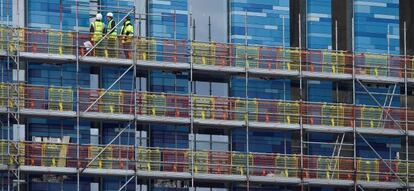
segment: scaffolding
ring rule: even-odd
[[[191,180],[191,189],[197,180],[227,181],[244,181],[248,189],[251,183],[258,182],[300,184],[302,191],[306,185],[325,185],[352,186],[356,189],[393,187],[410,190],[414,177],[414,161],[409,160],[408,141],[414,128],[414,111],[408,109],[407,92],[408,83],[414,82],[413,67],[414,59],[408,56],[353,53],[335,50],[312,50],[299,47],[292,48],[249,45],[246,38],[245,44],[236,44],[134,36],[130,50],[119,45],[123,37],[117,40],[118,44],[114,47],[100,46],[106,35],[89,49],[82,43],[89,39],[90,34],[78,31],[46,30],[7,27],[0,29],[1,47],[7,57],[9,69],[16,69],[16,81],[0,84],[0,106],[7,115],[8,139],[0,142],[1,165],[5,166],[9,177],[16,186],[20,191],[21,173],[39,172],[77,175],[77,189],[80,190],[80,177],[84,175],[123,175],[126,181],[118,190],[126,190],[127,185],[132,182],[137,183],[139,177],[179,178]],[[246,128],[246,152],[226,151],[197,151],[192,143],[188,149],[154,148],[135,145],[118,145],[113,143],[125,132],[141,122],[159,122],[189,125],[195,143],[194,129],[199,125],[219,125]],[[191,87],[190,93],[186,95],[138,91],[135,83],[132,91],[111,89],[131,70],[136,77],[137,67],[156,68],[189,71],[192,88],[194,73],[198,71],[223,71],[229,73],[246,75],[245,98],[233,97],[198,96]],[[76,118],[77,143],[49,143],[12,140],[9,128],[14,124],[19,125],[21,116],[44,116]],[[71,61],[76,64],[77,72],[76,87],[51,87],[25,84],[19,77],[20,61],[30,59]],[[275,75],[298,78],[300,82],[300,97],[298,101],[256,99],[248,97],[248,79],[250,75]],[[279,129],[300,132],[300,153],[295,154],[263,153],[250,152],[248,135],[251,129]],[[305,101],[302,82],[305,78],[350,80],[353,85],[353,103],[316,103]],[[128,122],[107,145],[84,145],[79,143],[81,119],[112,119]],[[85,63],[129,66],[107,89],[89,89],[79,87],[79,65]],[[405,137],[406,156],[395,160],[383,159],[365,137],[366,133]],[[389,104],[381,104],[366,87],[365,82],[376,82],[392,84],[394,88],[387,96]],[[305,133],[331,130],[338,134],[335,143],[313,142],[306,141]],[[305,155],[305,146],[310,144],[334,144],[332,156]],[[359,136],[377,155],[376,159],[357,157],[356,141]],[[356,84],[360,86],[377,105],[373,106],[358,105],[355,101]],[[391,106],[396,84],[404,85],[405,107],[395,108]],[[148,14],[137,14],[134,8],[123,12],[124,16],[115,26],[132,14],[136,23],[136,18],[147,18]],[[341,156],[343,146],[353,146],[353,157]],[[352,135],[353,143],[344,143],[345,135]],[[129,58],[125,51],[131,52],[133,56]]]

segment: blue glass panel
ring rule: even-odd
[[[48,119],[44,118],[29,118],[27,123],[28,133],[27,138],[31,139],[33,136],[42,137],[48,137],[61,138],[64,136],[70,136],[70,143],[77,143],[76,120],[60,119],[52,118]],[[86,144],[90,143],[90,122],[86,121],[80,121],[80,136],[79,140],[81,144]]]
[[[249,151],[252,152],[278,153],[291,153],[291,133],[287,132],[271,132],[249,131]],[[246,130],[241,128],[237,128],[232,131],[232,147],[234,151],[246,151]]]
[[[151,134],[150,132],[151,141],[150,146],[153,147],[175,148],[187,148],[189,147],[189,143],[188,139],[189,128],[184,126],[178,126],[162,124],[158,125],[159,124],[155,125],[151,125]]]
[[[148,35],[153,37],[168,38],[184,39],[188,39],[188,0],[172,0],[166,1],[152,0],[148,0],[148,12],[151,14],[148,19]]]
[[[286,79],[274,79],[268,80],[252,78],[249,78],[248,93],[248,97],[251,98],[273,99],[290,100],[291,98],[291,87],[290,80]],[[232,97],[245,97],[245,78],[241,77],[231,77],[231,87],[230,92]]]
[[[331,0],[312,0],[307,2],[307,35],[308,47],[314,49],[332,49],[332,23]]]
[[[288,47],[290,42],[289,31],[289,1],[281,0],[272,1],[270,0],[230,0],[230,24],[231,26],[230,35],[231,42],[245,44],[245,30],[247,25],[247,39],[248,44],[272,45],[277,46],[281,46],[284,44]]]
[[[401,139],[396,137],[392,137],[372,136],[365,136],[365,138],[381,157],[385,159],[395,159],[397,155],[397,152],[401,152],[402,151],[401,144]],[[362,138],[357,138],[357,155],[358,157],[369,158],[379,158],[375,153]]]
[[[308,101],[315,102],[323,102],[332,103],[333,101],[333,93],[332,89],[333,83],[329,81],[317,81],[311,80],[313,81],[308,81]]]
[[[389,43],[390,54],[400,54],[399,33],[399,0],[354,0],[355,26],[355,47],[357,52],[387,53]]]
[[[366,86],[366,87],[371,94],[381,105],[386,106],[399,107],[401,106],[401,102],[400,87],[396,86],[394,90],[394,86],[384,87],[374,87]],[[378,106],[378,105],[370,95],[359,85],[357,85],[356,88],[356,98],[355,102],[359,105],[363,105]],[[389,94],[388,96],[384,94]]]
[[[28,27],[33,28],[41,28],[69,30],[74,30],[76,26],[76,16],[78,15],[79,27],[83,27],[83,29],[87,30],[89,25],[89,0],[64,0],[66,1],[58,0],[28,0],[27,3],[27,19]],[[76,2],[78,2],[78,7],[76,6]]]

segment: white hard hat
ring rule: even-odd
[[[106,16],[109,17],[113,18],[113,13],[112,12],[108,12]]]
[[[97,21],[98,20],[102,20],[102,14],[98,13],[96,16]]]

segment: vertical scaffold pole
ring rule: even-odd
[[[302,66],[302,26],[301,15],[299,12],[298,19],[299,33],[298,37],[299,51],[299,85],[300,91],[299,89],[300,95],[299,115],[300,135],[300,176],[301,182],[300,187],[301,185],[301,190],[304,191],[303,166],[304,168],[304,150],[303,146],[304,142],[303,136],[304,138],[304,133],[302,121],[302,114],[303,94],[303,85]]]
[[[410,190],[409,177],[409,147],[408,120],[408,91],[407,66],[407,34],[406,21],[404,21],[404,34],[403,32],[404,38],[404,79],[405,91],[404,89],[405,95],[405,142],[406,152],[405,161],[406,169],[404,169],[406,172],[406,183],[407,187],[406,190],[408,191]]]
[[[80,163],[80,144],[79,138],[80,136],[80,114],[79,105],[80,107],[79,100],[79,19],[78,0],[76,0],[76,134],[77,144],[76,148],[77,170],[77,191],[80,191],[80,175],[79,171]]]
[[[352,101],[353,105],[352,104],[353,117],[352,115],[353,121],[353,175],[354,191],[357,191],[358,188],[357,183],[357,170],[356,149],[356,119],[355,121],[356,115],[355,109],[356,101],[356,95],[355,90],[356,92],[355,79],[355,36],[354,21],[354,17],[352,17],[351,26],[352,34],[352,89],[353,97]]]
[[[245,15],[244,21],[245,29],[245,37],[244,48],[244,52],[245,58],[244,56],[245,62],[245,108],[244,117],[246,132],[246,182],[246,186],[248,191],[250,190],[250,168],[249,163],[250,165],[249,150],[249,109],[248,104],[249,106],[248,85],[248,77],[249,79],[248,70],[249,65],[247,49],[248,43],[248,14],[246,10]]]

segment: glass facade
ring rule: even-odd
[[[87,30],[89,26],[89,1],[87,0],[47,0],[27,0],[27,23],[28,27],[33,28],[68,30],[76,30],[76,17],[78,14],[78,26],[82,29]]]
[[[315,49],[332,49],[332,22],[331,0],[308,0],[307,3],[307,44],[308,48]]]
[[[13,0],[2,0],[2,2],[0,2],[0,24],[3,25],[10,25],[13,17],[13,8],[12,10],[13,4]]]
[[[379,157],[390,159],[395,171],[406,168],[400,160],[404,160],[406,149],[411,150],[411,136],[405,149],[405,137],[412,135],[399,130],[413,130],[412,109],[414,72],[400,68],[396,71],[386,70],[389,58],[383,53],[399,53],[399,0],[354,0],[356,54],[333,52],[333,0],[307,0],[300,8],[306,8],[306,47],[301,50],[289,47],[292,39],[299,39],[297,32],[290,27],[297,3],[291,0],[227,0],[216,10],[200,11],[204,6],[193,6],[198,19],[219,10],[226,18],[214,15],[212,22],[223,18],[215,27],[221,27],[210,42],[190,41],[190,0],[138,0],[146,6],[145,28],[147,37],[133,37],[134,60],[129,58],[84,54],[89,49],[83,43],[89,39],[89,35],[78,40],[73,34],[68,42],[52,47],[62,50],[78,41],[82,44],[78,48],[53,52],[46,47],[48,36],[25,35],[17,46],[22,46],[20,68],[24,77],[17,85],[16,66],[10,53],[18,52],[5,38],[5,20],[11,4],[0,0],[0,30],[0,71],[1,75],[0,88],[0,165],[16,166],[7,156],[5,142],[20,138],[16,134],[24,133],[22,151],[22,165],[41,169],[33,173],[29,170],[22,171],[26,190],[76,190],[77,182],[70,173],[66,178],[59,170],[77,170],[86,165],[101,151],[86,175],[81,174],[80,191],[115,191],[128,182],[124,190],[156,191],[191,190],[211,191],[216,190],[296,190],[300,179],[317,179],[316,184],[303,185],[310,191],[338,191],[347,190],[318,184],[325,179],[335,184],[333,180],[367,182],[374,187],[388,182],[394,187],[396,178],[380,162]],[[117,22],[132,8],[136,6],[137,0],[27,0],[25,6],[26,28],[22,33],[33,30],[42,35],[48,29],[74,30],[77,16],[82,30],[88,31],[90,22],[97,12],[105,14],[113,11]],[[11,174],[0,174],[0,189],[4,188]],[[205,37],[195,40],[205,40],[207,25],[197,25]],[[15,112],[23,112],[18,125],[13,117]],[[118,37],[119,45],[128,45],[128,38]],[[233,179],[234,176],[250,179],[250,183]],[[382,53],[371,58],[367,52]],[[69,144],[63,143],[64,136],[69,136]],[[403,94],[407,94],[408,108],[403,107],[406,103]],[[194,177],[194,185],[190,186],[189,176]],[[289,184],[279,185],[279,177]],[[214,39],[231,42],[218,44]],[[355,173],[346,171],[353,168],[357,164]],[[132,63],[136,67],[125,73]],[[38,174],[46,167],[45,175]],[[396,65],[400,65],[402,60],[396,59]],[[230,180],[218,181],[222,176]],[[369,93],[355,79],[366,87]]]
[[[268,0],[230,0],[230,42],[244,44],[246,39],[248,44],[250,44],[280,46],[284,45],[289,46],[290,42],[289,27],[290,29],[289,12],[289,1],[283,0],[276,0],[272,1]]]
[[[286,79],[267,79],[249,78],[248,82],[248,97],[251,98],[272,99],[285,100],[291,100],[291,89],[290,80]],[[232,97],[246,97],[246,82],[245,78],[236,76],[231,79],[230,93]]]
[[[162,0],[148,0],[148,11],[149,15],[148,22],[148,35],[152,37],[156,37],[174,39],[188,39],[189,35],[188,34],[188,0],[170,0],[166,1]]]
[[[386,53],[395,54],[400,54],[400,38],[399,31],[400,33],[399,18],[399,0],[354,0],[355,34],[355,51],[358,52]]]

